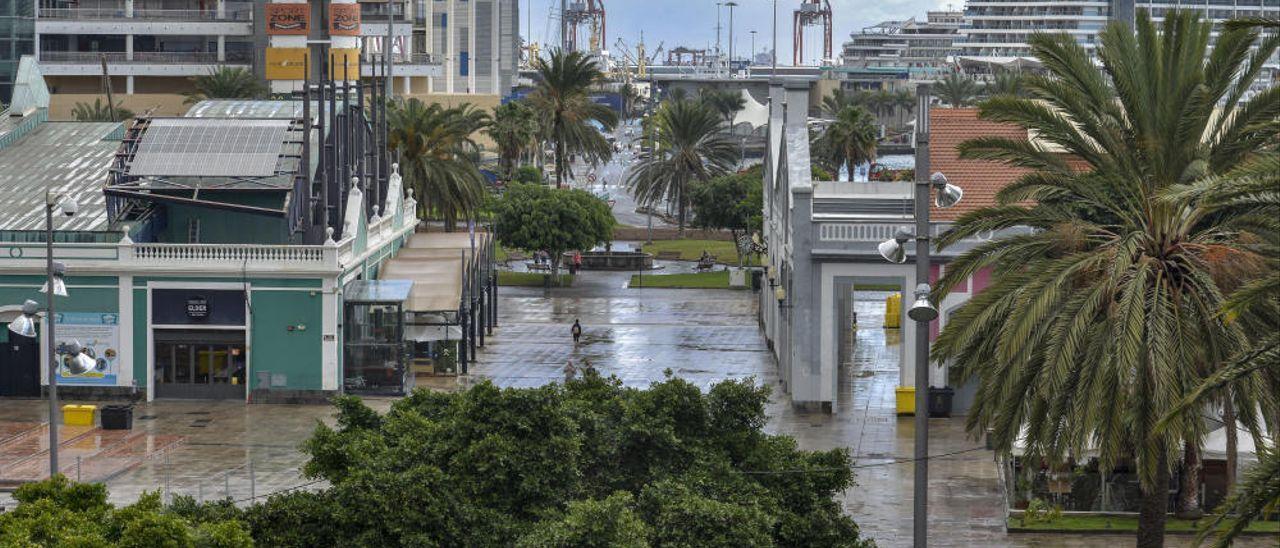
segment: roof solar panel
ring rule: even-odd
[[[199,177],[263,177],[275,175],[284,140],[290,124],[288,119],[258,120],[194,118],[153,119],[142,138],[129,169],[129,174],[140,176]]]

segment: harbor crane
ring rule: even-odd
[[[823,30],[823,50],[822,59],[832,59],[832,11],[828,0],[802,0],[800,7],[793,12],[793,65],[801,66],[804,55],[804,33],[807,28],[821,26]]]

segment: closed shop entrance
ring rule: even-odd
[[[246,356],[243,331],[208,331],[186,330],[175,331],[157,330],[155,334],[154,361],[154,377],[156,384],[156,398],[245,399]]]
[[[217,399],[245,399],[249,364],[246,343],[246,304],[244,291],[220,289],[180,289],[158,288],[151,291],[152,380],[154,384],[154,397],[161,398]]]

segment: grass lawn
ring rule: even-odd
[[[544,279],[551,275],[539,272],[523,272],[501,271],[498,271],[498,284],[501,286],[515,286],[540,287],[544,285]],[[560,287],[568,287],[573,285],[574,276],[570,274],[560,274]]]
[[[745,289],[745,287],[730,287],[729,282],[729,270],[708,272],[671,274],[643,275],[633,275],[628,286],[634,288],[646,287],[659,288],[687,288],[710,289]]]
[[[1080,531],[1136,533],[1139,519],[1135,516],[1112,517],[1104,516],[1063,516],[1050,522],[1039,521],[1022,525],[1020,518],[1008,517],[1007,524],[1011,531],[1033,532],[1038,531]],[[1207,523],[1208,518],[1196,521],[1176,519],[1171,517],[1166,521],[1166,531],[1170,532],[1191,533],[1199,531],[1200,526]],[[1280,522],[1272,521],[1254,521],[1245,531],[1251,533],[1280,533]]]
[[[718,262],[731,265],[737,265],[738,257],[734,242],[730,241],[710,240],[656,240],[652,243],[643,245],[643,251],[656,254],[667,251],[679,251],[681,260],[697,261],[704,250],[716,257]],[[748,265],[755,265],[759,264],[754,256],[749,256]]]

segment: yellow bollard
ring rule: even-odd
[[[896,413],[899,415],[914,415],[915,411],[915,387],[898,387],[895,389],[896,401]]]
[[[900,328],[901,324],[901,311],[902,293],[895,293],[886,298],[886,308],[883,325],[884,328]]]

